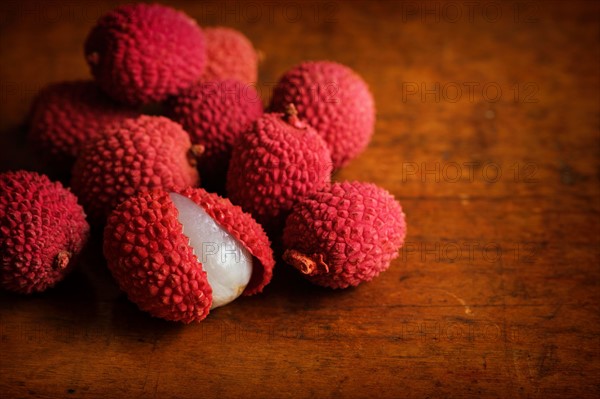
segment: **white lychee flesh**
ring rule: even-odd
[[[210,217],[203,208],[188,198],[176,193],[169,193],[170,197],[178,211],[178,221],[183,225],[183,233],[188,237],[189,243],[207,275],[207,279],[213,291],[213,300],[211,309],[225,305],[236,299],[244,290],[250,279],[252,271],[252,257],[248,250]]]

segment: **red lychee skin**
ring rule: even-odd
[[[297,119],[295,115],[273,114],[265,114],[253,124],[252,129],[240,136],[234,147],[227,176],[227,193],[232,202],[251,214],[267,231],[273,237],[280,235],[286,216],[297,201],[329,184],[332,167],[330,154],[326,144],[314,129]]]
[[[310,281],[318,285],[334,288],[346,288],[371,280],[389,267],[391,261],[398,256],[398,250],[403,245],[406,234],[405,216],[400,205],[389,192],[370,183],[354,182],[333,183],[330,187],[306,198],[296,205],[287,220],[283,236],[283,242],[286,249],[283,258],[286,262],[300,270]]]
[[[0,283],[2,287],[13,292],[24,293],[41,292],[53,286],[68,274],[76,263],[76,259],[88,239],[89,229],[83,209],[77,202],[77,198],[59,183],[50,181],[45,175],[24,171],[0,173]]]
[[[31,117],[28,138],[30,143],[40,155],[45,163],[58,174],[67,175],[70,171],[83,143],[98,136],[104,128],[111,124],[120,122],[127,118],[135,117],[139,114],[133,110],[116,103],[102,92],[94,81],[71,81],[52,84],[42,89],[35,99],[30,112]]]
[[[212,81],[227,79],[235,79],[248,84],[253,84],[257,82],[258,56],[252,44],[248,38],[240,32],[234,29],[223,27],[215,27],[204,29],[206,39],[207,61],[206,67],[201,77],[201,82]]]
[[[230,200],[213,193],[209,193],[202,189],[188,188],[180,193],[186,196],[202,207],[207,213],[212,218],[231,235],[246,247],[253,257],[253,270],[251,278],[242,295],[248,296],[261,293],[266,285],[270,282],[275,264],[269,239],[261,225],[248,213],[244,212],[241,207],[232,204]]]
[[[291,102],[296,106],[299,118],[306,120],[328,143],[335,170],[343,167],[366,148],[374,131],[375,117],[374,101],[367,85],[362,78],[348,67],[334,62],[324,61],[303,62],[284,74],[274,89],[270,109],[274,112],[283,112]]]
[[[130,300],[155,317],[187,323],[203,320],[209,313],[212,302],[212,289],[200,262],[193,251],[178,219],[178,211],[167,193],[161,189],[131,197],[118,206],[109,218],[104,233],[104,253],[110,270],[122,290],[126,292]],[[246,247],[253,256],[253,273],[243,295],[251,295],[261,292],[271,279],[274,261],[268,238],[259,225],[246,213],[225,199],[201,189],[189,188],[180,193],[199,205],[222,227]]]
[[[203,186],[213,191],[222,191],[225,185],[225,179],[233,144],[242,133],[249,128],[250,124],[260,117],[263,112],[262,104],[259,95],[253,87],[235,80],[229,79],[210,83],[198,83],[170,100],[167,104],[167,113],[170,118],[181,124],[190,135],[192,143],[202,145],[205,150],[198,162],[198,167],[203,180]]]
[[[127,198],[139,192],[159,188],[175,191],[200,184],[195,157],[197,148],[192,146],[188,135],[179,124],[164,117],[152,116],[141,116],[135,119],[128,119],[118,125],[113,125],[100,137],[87,143],[84,147],[73,168],[71,186],[94,223],[102,223],[114,207]]]
[[[86,39],[85,46],[85,56],[93,75],[103,90],[116,100],[128,104],[135,105],[161,101],[194,83],[204,70],[206,63],[206,46],[204,34],[195,21],[183,13],[171,8],[160,5],[136,4],[118,7],[101,17]]]

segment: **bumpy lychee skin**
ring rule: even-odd
[[[287,220],[283,236],[285,249],[283,260],[295,267],[312,282],[322,286],[334,288],[346,288],[371,280],[389,267],[391,261],[398,256],[398,250],[403,245],[406,233],[405,216],[400,205],[389,192],[373,184],[357,182],[344,182],[333,184],[328,188],[311,195],[296,205]]]
[[[229,79],[221,81],[198,83],[170,100],[167,105],[167,113],[170,118],[180,123],[190,135],[192,143],[202,145],[205,150],[200,159],[198,165],[200,173],[203,178],[203,186],[212,191],[223,191],[225,184],[225,178],[233,144],[242,133],[249,128],[250,124],[260,117],[263,112],[262,104],[259,96],[254,88],[236,80]]]
[[[83,143],[98,136],[104,128],[109,125],[139,115],[136,111],[116,103],[100,90],[94,81],[69,81],[49,85],[40,91],[33,103],[30,113],[29,131],[28,136],[29,142],[40,155],[45,163],[59,175],[67,175],[70,171]]]
[[[138,192],[159,188],[176,191],[199,184],[199,175],[196,167],[197,157],[202,148],[192,145],[188,135],[179,124],[164,117],[148,116],[143,115],[135,119],[128,119],[118,125],[111,126],[100,137],[87,143],[73,166],[71,185],[74,193],[78,196],[93,223],[102,223],[114,207],[130,196]]]
[[[80,252],[88,239],[89,229],[83,209],[77,202],[77,198],[59,183],[50,181],[46,176],[26,171],[0,173],[0,283],[2,287],[13,292],[24,293],[40,292],[54,285],[65,277],[72,269]]]
[[[214,27],[204,29],[206,39],[207,61],[206,67],[201,77],[202,82],[229,79],[235,79],[248,84],[255,84],[257,81],[258,59],[258,55],[249,39],[240,32],[234,29],[223,27]]]
[[[206,254],[196,253],[190,244],[190,239],[184,233],[184,227],[178,218],[179,212],[170,194],[161,189],[131,197],[118,206],[109,218],[104,234],[104,253],[111,271],[121,289],[126,292],[130,300],[155,317],[187,323],[203,320],[208,314],[213,300],[213,288],[210,284],[202,260],[206,258]],[[252,295],[261,292],[271,279],[274,261],[268,238],[257,222],[228,200],[203,190],[189,188],[180,194],[202,208],[217,224],[231,235],[252,255],[252,276],[241,295]]]
[[[266,114],[255,122],[251,130],[241,135],[234,147],[227,178],[227,192],[230,199],[255,217],[274,238],[281,233],[286,216],[297,201],[329,184],[332,167],[330,154],[325,143],[315,130],[297,118],[292,105],[285,114]]]
[[[296,106],[300,118],[306,120],[316,131],[320,133],[328,144],[335,170],[344,166],[366,148],[374,131],[375,115],[374,101],[367,85],[362,78],[348,67],[334,62],[325,61],[303,62],[285,73],[274,89],[271,104],[271,111],[282,113],[291,102]]]
[[[101,17],[86,39],[85,46],[85,56],[94,77],[105,92],[118,101],[134,105],[161,101],[194,83],[204,70],[206,63],[206,46],[204,34],[195,21],[183,13],[162,5],[135,4],[118,7]]]

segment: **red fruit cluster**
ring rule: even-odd
[[[331,174],[365,150],[374,131],[375,104],[365,81],[348,67],[331,61],[304,62],[288,70],[275,86],[268,112],[263,114],[262,100],[252,84],[257,80],[258,52],[242,33],[223,27],[201,29],[191,17],[172,8],[156,4],[135,4],[117,7],[100,18],[85,40],[84,53],[94,81],[61,82],[47,87],[37,96],[30,113],[29,142],[48,162],[64,174],[71,168],[71,186],[84,209],[69,190],[31,171],[0,174],[0,283],[7,289],[20,292],[41,291],[65,277],[86,240],[89,230],[83,208],[94,223],[105,224],[103,250],[110,270],[120,287],[137,306],[155,316],[187,323],[205,319],[213,302],[213,290],[205,273],[224,273],[211,263],[203,270],[202,255],[193,251],[180,218],[210,218],[252,255],[252,273],[248,284],[242,283],[229,292],[251,295],[262,292],[271,279],[275,262],[270,239],[282,245],[282,259],[316,284],[334,288],[354,286],[370,280],[389,267],[406,237],[406,221],[402,208],[389,192],[370,183],[349,182],[331,183]],[[180,193],[201,208],[191,206],[180,214],[172,193]],[[232,275],[246,282],[250,264],[244,259],[244,271]],[[210,190],[227,193],[230,200],[196,187],[201,183]],[[222,293],[215,288],[215,306],[227,303],[216,299]],[[167,116],[143,115],[152,109]]]
[[[210,82],[198,83],[183,92],[178,96],[171,99],[167,105],[167,113],[171,119],[180,123],[190,136],[192,143],[202,145],[204,151],[198,162],[198,168],[202,176],[205,187],[218,191],[222,191],[225,185],[226,173],[231,155],[233,143],[249,128],[251,124],[263,114],[263,109],[260,97],[254,88],[232,79]]]

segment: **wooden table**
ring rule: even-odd
[[[394,193],[404,206],[410,227],[406,247],[387,273],[355,290],[335,291],[313,287],[281,263],[264,295],[242,299],[216,311],[200,324],[185,326],[152,318],[138,310],[117,288],[105,266],[97,231],[80,268],[60,285],[42,295],[24,296],[0,293],[0,397],[76,398],[323,397],[558,397],[597,397],[600,393],[600,269],[599,12],[598,2],[481,2],[253,2],[249,3],[175,2],[204,25],[226,25],[242,30],[265,55],[260,71],[260,89],[265,99],[280,73],[304,59],[332,59],[351,66],[369,82],[378,106],[376,132],[367,150],[334,178],[373,181]],[[88,77],[81,44],[96,18],[116,3],[7,1],[0,6],[0,133],[1,170],[35,167],[25,143],[21,122],[37,89],[51,82]]]

